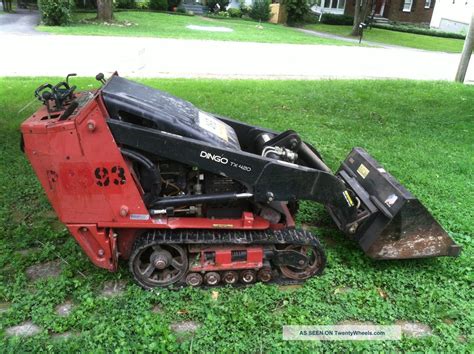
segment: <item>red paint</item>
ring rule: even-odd
[[[59,218],[67,227],[84,251],[95,265],[113,271],[117,270],[118,257],[127,259],[130,255],[134,240],[145,231],[151,229],[211,229],[262,230],[270,228],[282,228],[283,224],[272,225],[266,220],[249,212],[244,212],[240,219],[212,219],[196,217],[182,217],[150,216],[142,198],[143,191],[138,184],[115,142],[106,122],[108,115],[99,91],[80,93],[76,97],[90,95],[89,101],[66,120],[60,121],[59,117],[64,111],[48,114],[46,107],[42,107],[20,126],[24,141],[25,152],[50,202]],[[242,263],[230,262],[227,257],[229,249],[218,250],[218,264],[215,269],[223,269],[231,266],[240,269],[262,267],[263,251],[259,248],[241,246],[248,251],[249,261]],[[295,225],[288,211],[286,217],[288,225]]]
[[[263,265],[264,252],[262,246],[229,246],[225,247],[219,246],[212,246],[210,247],[194,247],[190,248],[191,255],[190,258],[190,271],[200,272],[203,271],[218,271],[231,270],[254,269],[260,269]],[[232,261],[232,251],[246,251],[246,259],[239,261]],[[206,258],[206,254],[212,256],[210,260]],[[197,264],[192,262],[197,259]]]

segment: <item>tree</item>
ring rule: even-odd
[[[12,12],[12,0],[2,0],[3,10],[5,12]]]
[[[468,32],[465,41],[460,61],[456,75],[455,81],[463,83],[465,79],[465,77],[469,64],[470,59],[473,52],[474,46],[474,13],[473,11],[470,24]]]
[[[367,18],[369,11],[372,6],[373,1],[369,0],[356,0],[353,26],[351,34],[353,36],[360,36],[361,32],[360,24],[364,22]]]
[[[109,22],[113,20],[113,1],[111,0],[97,0],[97,20],[105,22]]]

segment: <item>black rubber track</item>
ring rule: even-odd
[[[194,229],[172,230],[155,229],[147,231],[134,242],[132,254],[130,255],[129,267],[135,282],[144,287],[136,277],[133,271],[133,262],[134,258],[140,249],[144,246],[154,244],[178,244],[183,246],[190,245],[262,245],[266,246],[271,245],[279,246],[296,245],[308,245],[316,248],[321,257],[322,265],[314,276],[320,275],[324,270],[326,263],[326,257],[323,249],[317,237],[307,230],[297,229],[269,230],[198,230]],[[280,276],[269,282],[284,285],[300,284],[305,282],[286,278]],[[181,280],[170,287],[172,288],[180,288],[186,285],[183,277]],[[249,286],[239,284],[233,286]],[[202,288],[208,288],[204,284]]]

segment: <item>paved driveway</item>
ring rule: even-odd
[[[99,72],[110,73],[116,70],[123,76],[150,77],[199,77],[222,78],[310,79],[331,78],[397,78],[427,80],[453,80],[460,55],[398,48],[383,48],[252,43],[149,38],[82,36],[40,35],[33,27],[37,17],[27,14],[13,22],[9,22],[12,15],[0,15],[0,42],[7,50],[3,52],[0,68],[0,76],[47,76],[52,75],[63,76],[71,72],[75,72],[82,76],[92,76]],[[467,81],[474,81],[474,61],[467,75]]]
[[[40,32],[35,30],[35,28],[40,21],[40,17],[38,11],[32,11],[24,9],[16,9],[15,13],[4,13],[0,14],[0,35],[6,34],[25,35],[44,35],[47,33]]]

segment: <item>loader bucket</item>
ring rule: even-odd
[[[422,258],[442,256],[458,256],[461,250],[460,246],[455,243],[419,200],[415,197],[391,175],[385,171],[382,166],[364,150],[360,148],[354,148],[343,163],[337,173],[345,182],[359,199],[363,210],[356,227],[347,229],[367,255],[374,259],[399,259]]]

